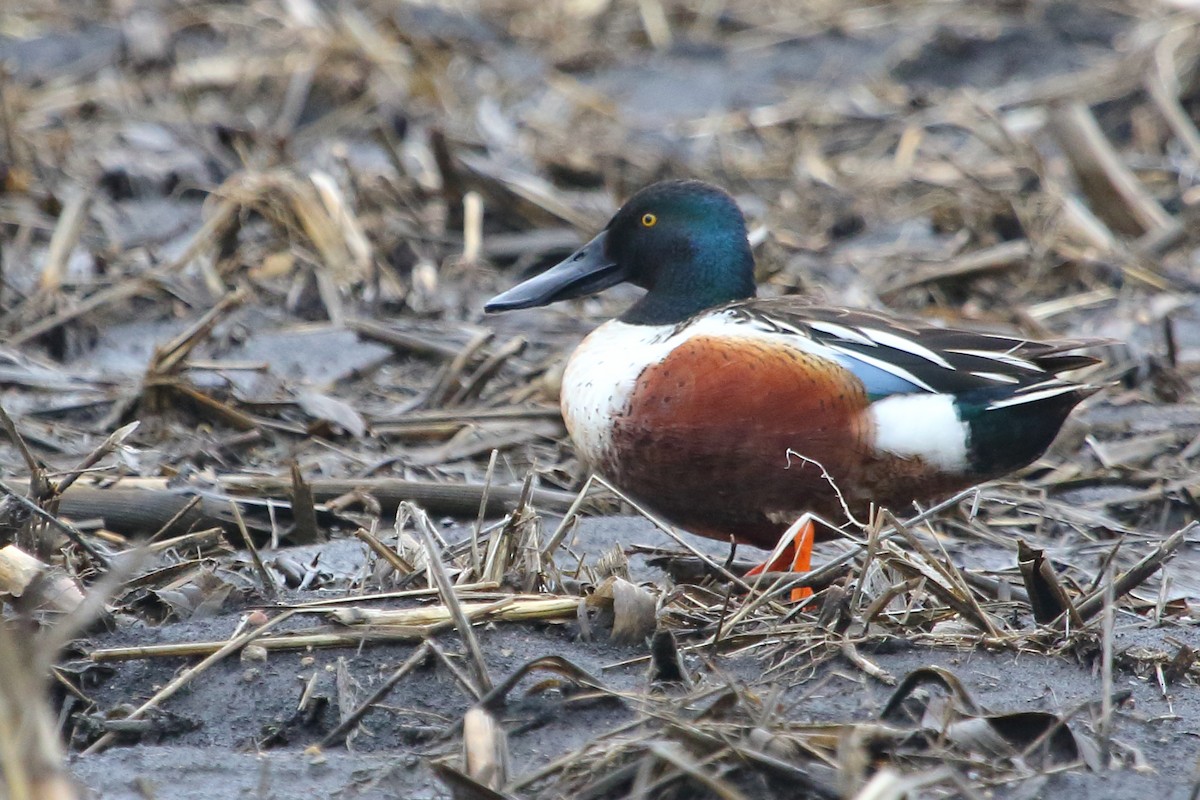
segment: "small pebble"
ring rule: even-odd
[[[320,746],[315,744],[307,747],[303,752],[308,761],[311,766],[316,766],[325,764],[327,760],[326,754]]]
[[[268,653],[267,649],[259,645],[249,644],[242,649],[240,656],[240,660],[244,663],[253,663],[255,662],[262,663],[267,661]]]

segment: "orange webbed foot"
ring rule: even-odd
[[[784,572],[805,573],[811,570],[811,559],[816,530],[812,517],[804,515],[794,523],[785,533],[776,549],[764,563],[753,568],[746,573],[749,578],[766,572]],[[813,595],[813,590],[808,587],[799,587],[791,590],[790,601],[794,603],[804,601]]]

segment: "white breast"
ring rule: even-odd
[[[633,325],[612,319],[598,328],[585,338],[569,359],[563,377],[561,400],[563,417],[580,456],[594,466],[602,461],[609,445],[613,419],[627,412],[630,396],[641,373],[649,366],[662,360],[676,342],[667,343],[674,326]]]

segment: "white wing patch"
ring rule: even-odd
[[[920,458],[931,465],[948,472],[967,471],[968,426],[960,419],[951,396],[943,394],[909,394],[891,396],[871,404],[870,410],[875,426],[875,449],[907,458]]]

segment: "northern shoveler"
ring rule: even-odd
[[[727,192],[696,180],[655,183],[634,195],[594,239],[556,266],[495,297],[485,305],[488,312],[526,308],[589,295],[626,281],[648,290],[630,309],[589,334],[568,359],[560,397],[564,419],[580,456],[611,483],[677,525],[702,536],[774,549],[785,531],[796,536],[788,554],[763,568],[807,570],[814,531],[808,513],[838,522],[875,504],[900,509],[915,501],[931,501],[1026,466],[1046,452],[1072,408],[1098,388],[1057,377],[1060,372],[1096,362],[1094,358],[1070,352],[1094,341],[1040,341],[939,327],[870,312],[818,307],[794,297],[756,299],[753,258],[742,213]]]

